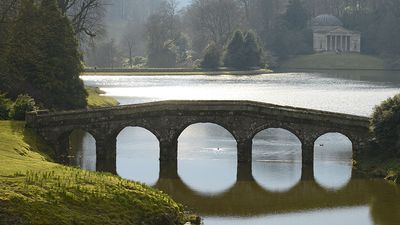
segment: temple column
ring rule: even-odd
[[[314,142],[308,141],[307,141],[303,143],[302,148],[302,174],[301,176],[303,180],[309,180],[314,179],[314,170],[313,166],[314,158]]]
[[[177,149],[178,151],[178,141],[177,139],[169,140],[163,139],[165,140],[160,140],[160,175],[159,173],[160,178],[176,178],[178,177],[177,164],[178,158],[177,160],[178,155],[176,154],[178,154]]]
[[[237,143],[237,149],[238,153],[237,158],[238,158],[237,173],[237,180],[251,180],[253,179],[252,174],[252,140],[245,139],[243,140],[238,140]]]
[[[336,35],[333,35],[333,51],[336,51]]]
[[[347,51],[350,52],[351,52],[350,41],[350,36],[347,36]]]
[[[342,36],[342,51],[345,52],[346,51],[345,44],[346,40],[345,36]]]
[[[108,136],[104,135],[105,136],[99,136],[95,138],[96,140],[96,171],[103,172],[107,172],[111,173],[116,174],[116,137],[112,136]]]

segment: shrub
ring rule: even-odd
[[[373,114],[371,121],[371,130],[374,138],[379,147],[387,153],[393,155],[400,155],[400,94],[386,100],[376,107]]]
[[[5,94],[0,94],[0,118],[1,120],[5,120],[9,118],[9,114],[10,108],[12,103],[10,99],[6,98]]]
[[[206,48],[204,57],[200,65],[202,68],[215,69],[219,67],[220,65],[220,59],[221,55],[220,52],[215,44],[216,43],[210,43]]]
[[[26,112],[33,111],[37,109],[36,104],[33,98],[32,98],[28,95],[19,95],[15,102],[12,105],[10,112],[10,117],[15,120],[24,120]]]

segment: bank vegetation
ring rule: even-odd
[[[167,195],[160,191],[139,183],[126,180],[112,174],[84,171],[77,168],[68,167],[54,163],[51,159],[54,153],[34,132],[25,128],[23,122],[7,121],[0,121],[0,224],[117,224],[145,224],[154,225],[183,224],[188,221],[199,222],[197,217],[185,214],[184,207],[174,201]]]

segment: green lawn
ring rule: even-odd
[[[324,69],[328,70],[332,69],[353,70],[385,70],[384,61],[381,59],[376,57],[360,54],[352,53],[347,54],[325,53],[321,53],[317,54],[297,56],[282,63],[280,69]]]
[[[118,101],[111,97],[105,96],[103,96],[101,95],[105,93],[98,88],[94,87],[86,87],[86,92],[87,90],[88,95],[87,99],[89,108],[108,107],[112,106],[116,106],[119,104]]]
[[[24,129],[24,122],[0,121],[0,224],[158,224],[162,225],[173,224],[183,224],[187,219],[183,211],[183,207],[175,202],[168,196],[159,191],[138,183],[128,181],[109,174],[89,172],[74,168],[64,166],[48,161],[49,157],[41,151],[50,152],[48,147],[31,131]]]

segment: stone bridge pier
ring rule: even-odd
[[[74,130],[83,130],[91,134],[96,139],[96,167],[98,171],[110,172],[116,174],[117,137],[122,130],[127,127],[141,127],[151,132],[159,140],[160,156],[160,176],[173,178],[178,176],[178,140],[183,131],[191,125],[201,123],[211,123],[216,124],[224,128],[230,133],[237,143],[237,180],[244,180],[252,179],[252,155],[253,139],[259,132],[271,128],[281,128],[287,130],[297,137],[302,146],[302,179],[313,179],[314,143],[321,136],[328,133],[340,133],[348,137],[353,146],[353,156],[355,160],[363,148],[368,139],[369,127],[369,118],[321,111],[245,101],[165,101],[159,102],[92,110],[86,110],[55,113],[45,113],[33,112],[27,114],[27,127],[33,128],[46,140],[53,145],[58,161],[62,163],[68,163],[69,137]]]

